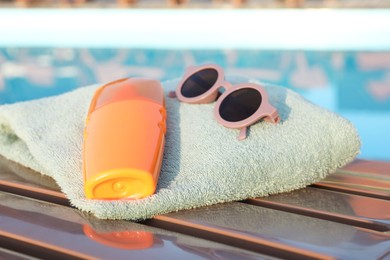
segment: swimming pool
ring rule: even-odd
[[[352,121],[358,129],[363,143],[360,158],[390,161],[390,41],[390,11],[384,10],[210,10],[49,10],[42,9],[25,10],[2,9],[0,13],[0,97],[0,104],[9,103],[62,93],[81,86],[98,82],[105,82],[121,77],[136,75],[157,78],[163,80],[181,76],[185,67],[191,64],[217,63],[224,67],[228,73],[243,74],[264,81],[286,86],[300,93],[313,102],[335,112]]]

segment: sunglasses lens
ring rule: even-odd
[[[262,97],[260,92],[254,89],[250,88],[243,88],[245,89],[240,89],[231,93],[227,96],[224,99],[221,103],[219,110],[220,116],[225,120],[231,122],[236,122],[244,120],[248,118],[256,112],[260,106],[262,101]]]
[[[209,90],[214,85],[218,78],[218,72],[214,69],[206,69],[199,71],[194,74],[187,79],[183,84],[181,90],[181,94],[185,97],[190,98],[199,96],[203,94]]]

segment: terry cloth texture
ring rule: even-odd
[[[226,128],[215,120],[213,114],[214,103],[198,105],[180,103],[177,99],[165,98],[168,114],[166,144],[161,172],[156,193],[148,198],[133,201],[119,200],[113,201],[91,200],[85,198],[83,187],[82,160],[83,129],[90,101],[98,85],[81,88],[59,96],[8,105],[0,106],[0,154],[9,159],[55,179],[58,184],[74,206],[82,210],[91,212],[100,218],[140,220],[164,213],[219,203],[290,191],[304,187],[320,180],[353,160],[359,151],[360,141],[356,130],[350,122],[309,102],[293,91],[278,86],[264,85],[270,97],[270,103],[278,109],[282,121],[276,125],[261,120],[249,128],[247,140],[237,141],[239,130]],[[166,93],[175,88],[179,81],[173,80],[162,83]],[[232,83],[245,82],[244,80],[228,77]]]

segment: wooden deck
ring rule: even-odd
[[[277,258],[302,259],[390,259],[390,163],[358,160],[320,182],[301,190],[267,197],[216,205],[162,215],[140,223],[124,221],[101,220],[73,208],[54,182],[50,179],[7,160],[1,157],[0,164],[0,259],[50,258],[55,259],[79,258],[84,259],[200,259],[272,259]]]

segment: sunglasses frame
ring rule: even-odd
[[[269,97],[267,93],[261,85],[253,83],[242,83],[235,85],[233,85],[229,82],[225,80],[225,75],[223,70],[219,65],[213,64],[208,64],[200,66],[191,66],[186,69],[184,76],[177,86],[175,94],[179,101],[192,104],[204,104],[213,102],[217,99],[214,109],[214,116],[219,123],[229,128],[242,128],[238,139],[242,140],[246,138],[246,131],[248,127],[263,118],[264,120],[275,124],[279,122],[280,118],[276,109],[269,102]],[[262,98],[260,106],[252,115],[245,119],[237,122],[228,121],[222,118],[219,112],[220,105],[225,98],[232,93],[238,90],[249,88],[253,89],[259,92]],[[212,87],[201,95],[194,97],[185,97],[181,92],[184,83],[193,75],[205,69],[214,69],[218,75],[216,81]],[[224,87],[225,91],[218,98],[219,89]]]

